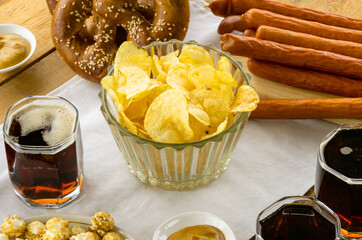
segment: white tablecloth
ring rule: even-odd
[[[63,96],[72,102],[79,110],[84,149],[84,164],[85,180],[80,197],[69,205],[57,210],[36,209],[28,207],[15,195],[8,176],[6,159],[3,143],[0,147],[0,220],[11,214],[18,214],[21,218],[50,213],[76,213],[90,216],[101,210],[109,212],[115,219],[115,223],[137,239],[151,239],[156,228],[165,220],[177,214],[190,211],[208,211],[220,217],[228,223],[239,240],[246,240],[255,234],[255,223],[257,214],[271,203],[286,195],[302,195],[313,185],[318,145],[323,137],[337,125],[320,120],[249,120],[239,141],[235,152],[227,169],[219,178],[208,185],[191,191],[168,191],[154,188],[142,183],[130,173],[125,162],[122,158],[108,127],[100,111],[100,102],[97,95],[101,89],[100,85],[86,81],[79,77],[75,77],[50,94]],[[187,40],[193,39],[202,43],[218,45],[218,37],[215,33],[220,19],[210,14],[209,10],[202,7],[206,4],[198,0],[191,0],[192,16]],[[2,129],[1,125],[0,142],[3,142]]]

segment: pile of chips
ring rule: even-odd
[[[115,58],[113,75],[102,78],[102,85],[108,92],[118,110],[120,124],[136,135],[159,142],[174,143],[183,143],[201,140],[215,135],[223,131],[233,123],[237,112],[249,112],[255,109],[259,101],[259,97],[253,88],[247,85],[241,85],[234,95],[234,89],[238,86],[238,82],[231,76],[229,59],[222,56],[215,66],[214,62],[208,51],[196,45],[190,44],[183,47],[181,53],[177,50],[159,58],[155,54],[152,58],[145,49],[139,48],[130,41],[126,41],[119,48]]]

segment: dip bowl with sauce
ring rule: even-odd
[[[201,212],[196,211],[192,212],[188,212],[177,215],[167,220],[160,225],[155,232],[152,240],[172,240],[174,239],[184,240],[194,239],[191,237],[203,237],[210,240],[236,240],[235,236],[230,227],[219,217],[207,212]]]
[[[0,74],[8,72],[13,70],[19,67],[25,63],[33,54],[35,50],[36,46],[36,40],[33,34],[29,30],[24,27],[18,25],[12,24],[0,24]]]

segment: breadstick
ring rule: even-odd
[[[362,44],[356,43],[354,42],[324,38],[308,34],[295,32],[293,31],[276,28],[268,26],[260,26],[256,32],[256,38],[272,41],[285,44],[321,50],[337,53],[362,59]]]
[[[362,43],[362,31],[327,25],[321,23],[299,19],[282,15],[267,11],[258,9],[250,9],[242,15],[248,27],[256,29],[262,25],[265,25],[288,30],[305,33],[322,37],[327,38],[350,41],[360,43]]]
[[[291,67],[252,59],[248,59],[248,68],[250,72],[258,76],[277,82],[300,88],[306,89],[338,95],[348,97],[362,97],[362,81],[349,78],[337,75],[304,69]]]
[[[343,27],[358,30],[362,30],[362,19],[358,18],[354,18],[330,12],[304,7],[299,6],[277,0],[213,0],[209,5],[210,9],[215,15],[224,17],[229,15],[244,14],[248,9],[256,8],[266,10],[280,14],[292,17],[318,22],[330,25]]]
[[[256,35],[256,31],[253,29],[247,29],[243,32],[243,36],[251,37],[255,37]]]
[[[228,33],[221,36],[221,46],[223,50],[231,53],[231,54],[243,56],[260,60],[268,61],[281,64],[298,67],[317,70],[325,72],[333,73],[362,80],[362,59],[355,58],[334,53],[318,50],[287,45],[250,37],[246,37]]]
[[[250,118],[271,119],[321,119],[330,118],[334,119],[343,118],[362,118],[362,98],[334,98],[332,99],[276,99],[261,99],[256,109],[251,114]]]
[[[242,32],[246,29],[248,28],[248,27],[242,16],[238,15],[231,15],[233,16],[228,16],[221,21],[218,28],[218,33],[222,35],[223,34],[233,32],[231,31],[236,30]]]

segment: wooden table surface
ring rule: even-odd
[[[75,75],[72,71],[62,60],[57,53],[50,37],[50,33],[51,15],[47,7],[45,0],[32,1],[24,0],[0,0],[0,23],[8,23],[17,24],[25,27],[32,31],[36,38],[37,42],[37,47],[34,54],[30,60],[21,68],[8,73],[0,74],[0,123],[3,122],[7,109],[15,102],[29,95],[44,95],[63,84]],[[362,0],[289,0],[287,1],[303,6],[307,6],[356,17],[362,18]],[[320,95],[306,90],[301,91],[290,87],[285,90],[285,86],[268,81],[264,79],[256,79],[253,83],[261,96],[265,98],[280,98],[286,91],[289,95],[283,97],[295,96],[295,98],[307,97],[328,97],[328,95]]]

